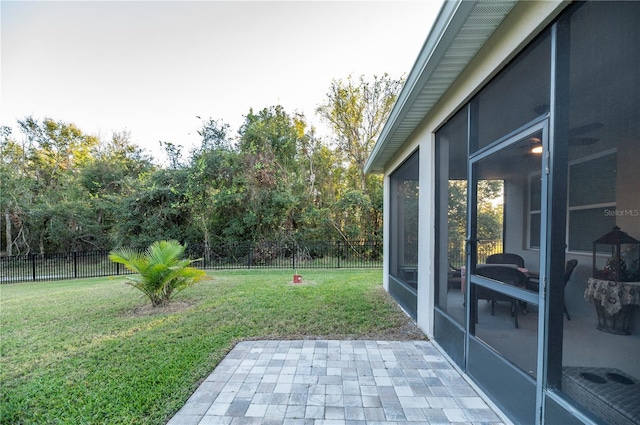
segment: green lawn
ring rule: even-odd
[[[209,280],[201,282],[177,295],[173,304],[164,310],[151,309],[137,291],[124,284],[122,279],[101,278],[80,280],[2,285],[0,289],[0,392],[0,424],[163,424],[172,416],[237,341],[245,339],[331,338],[338,339],[414,339],[423,337],[381,287],[382,274],[380,270],[304,270],[302,285],[292,285],[292,271],[211,271]]]

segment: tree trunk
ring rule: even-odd
[[[210,260],[211,250],[211,238],[208,230],[208,226],[206,222],[206,220],[203,215],[201,218],[201,227],[203,232],[204,240],[203,239],[204,245],[204,255],[205,263]]]
[[[6,224],[5,222],[6,230],[6,252],[8,256],[12,255],[12,234],[11,216],[8,207],[5,211],[5,216]]]

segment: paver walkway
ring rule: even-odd
[[[169,425],[242,424],[289,425],[460,424],[505,424],[502,420],[429,341],[363,341],[305,340],[301,341],[247,341],[238,343],[189,399],[183,408],[170,420]]]

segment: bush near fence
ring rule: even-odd
[[[206,249],[202,246],[188,246],[186,254],[193,259],[200,259],[194,264],[201,269],[245,269],[288,268],[293,269],[382,268],[382,241],[368,241],[292,242],[270,242],[262,243],[242,242],[213,246]],[[43,254],[31,254],[23,256],[10,256],[0,257],[0,284],[34,281],[60,280],[130,274],[123,266],[112,262],[108,259],[109,250],[90,251]]]

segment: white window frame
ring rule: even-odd
[[[570,242],[571,236],[569,231],[570,227],[570,220],[571,212],[575,211],[605,208],[612,208],[614,211],[616,207],[616,201],[610,202],[594,204],[586,204],[574,206],[569,205],[570,199],[567,195],[566,204],[566,238],[565,242],[567,247],[567,251],[573,253],[578,254],[591,253],[592,251],[585,251],[570,249]],[[531,229],[532,231],[532,216],[538,213],[541,217],[542,210],[532,210],[532,183],[534,178],[540,178],[541,173],[539,172],[529,174],[527,183],[528,187],[527,224],[527,248],[533,251],[540,250],[539,246],[532,246]],[[608,155],[617,154],[617,148],[614,148],[603,151],[569,162],[567,170],[567,194],[569,194],[571,185],[571,167],[580,164],[598,159]]]
[[[571,236],[569,231],[570,227],[570,220],[571,212],[574,211],[596,209],[609,207],[615,210],[616,206],[616,201],[610,202],[594,204],[586,204],[575,206],[569,206],[570,200],[568,195],[566,201],[567,202],[566,231],[566,240],[567,252],[578,254],[592,254],[592,250],[585,251],[573,249],[571,249],[570,240]],[[571,190],[571,167],[583,163],[596,160],[605,156],[615,154],[617,159],[617,148],[614,148],[603,151],[569,162],[567,170],[567,193],[569,194]],[[615,194],[615,185],[613,190]]]

